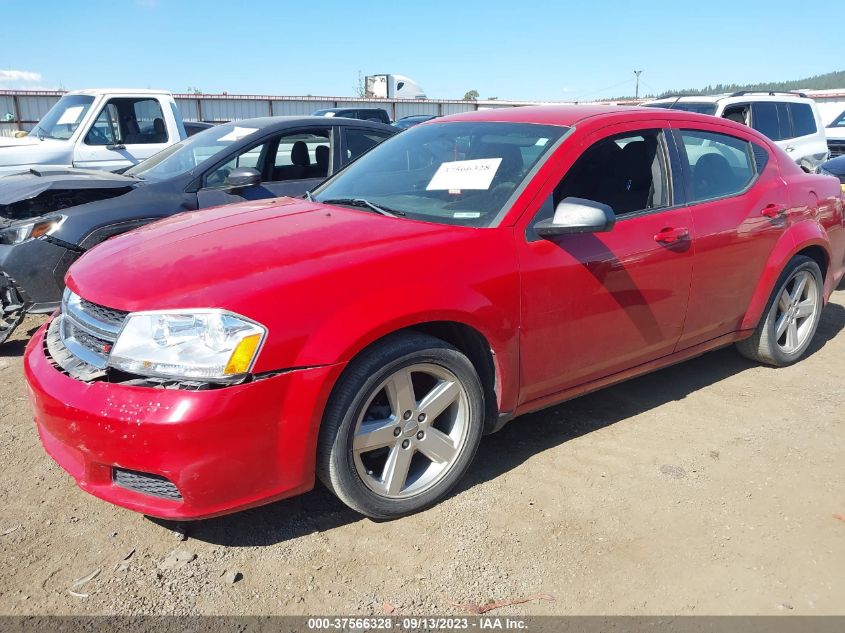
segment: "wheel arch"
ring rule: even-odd
[[[826,233],[817,223],[803,222],[794,226],[781,237],[772,252],[762,274],[740,327],[741,330],[752,330],[757,326],[770,296],[781,273],[792,258],[798,255],[804,255],[814,260],[820,267],[824,281],[824,302],[828,299],[832,290],[830,271],[831,252]]]
[[[497,351],[489,336],[478,327],[454,315],[438,315],[430,319],[420,318],[397,323],[390,327],[380,329],[365,336],[343,355],[351,360],[390,337],[404,332],[425,334],[444,341],[455,347],[468,358],[476,370],[481,381],[485,400],[485,432],[492,432],[496,427],[500,412],[510,410],[515,404],[509,404],[506,385],[515,383],[517,377],[510,374],[514,371],[507,366],[509,354]]]

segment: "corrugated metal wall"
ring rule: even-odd
[[[548,102],[508,101],[485,101],[471,102],[452,100],[400,100],[362,99],[343,97],[232,95],[208,95],[176,94],[175,98],[183,118],[188,121],[206,121],[215,123],[261,116],[308,115],[319,109],[337,107],[380,107],[385,109],[393,120],[408,116],[425,114],[446,115],[469,111],[486,109],[548,104]],[[20,130],[29,131],[64,93],[59,91],[24,91],[0,90],[0,136],[10,136]],[[845,107],[845,92],[822,91],[817,94],[809,94],[818,102],[826,123]]]
[[[380,107],[385,109],[393,120],[407,116],[424,114],[445,115],[493,107],[512,107],[532,104],[536,102],[470,102],[450,100],[402,100],[358,99],[346,97],[316,97],[237,95],[206,95],[176,94],[175,99],[184,120],[195,121],[222,122],[262,116],[309,115],[318,109],[338,107]],[[64,93],[58,91],[22,91],[0,90],[0,136],[10,136],[19,130],[29,131]]]

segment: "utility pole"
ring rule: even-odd
[[[639,91],[639,80],[640,76],[643,71],[644,70],[635,70],[633,71],[636,77],[636,81],[635,98],[638,99]]]

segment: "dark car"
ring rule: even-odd
[[[53,312],[61,300],[66,269],[85,251],[112,236],[177,213],[247,200],[301,195],[346,164],[399,131],[391,126],[346,118],[274,117],[238,121],[213,127],[172,146],[120,174],[68,168],[38,168],[0,178],[0,343],[6,340],[25,314]]]
[[[402,129],[406,129],[427,121],[438,118],[438,115],[412,115],[410,116],[403,117],[393,122],[392,126]]]
[[[821,174],[831,175],[837,177],[840,181],[843,191],[845,191],[845,154],[832,159],[822,164],[819,170]]]
[[[185,130],[187,137],[190,137],[200,132],[210,128],[214,127],[214,124],[205,122],[197,121],[183,121],[183,126]]]
[[[390,124],[391,120],[386,110],[382,108],[328,108],[318,110],[313,113],[314,116],[329,117],[340,117],[379,122],[386,124]]]

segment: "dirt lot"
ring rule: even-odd
[[[0,347],[0,606],[2,614],[188,613],[225,614],[382,613],[386,602],[399,614],[461,612],[453,603],[474,603],[544,594],[555,597],[500,609],[494,614],[845,614],[845,332],[845,290],[827,307],[810,357],[786,370],[757,367],[727,349],[515,421],[498,435],[486,438],[468,479],[451,498],[430,511],[394,522],[376,523],[353,514],[322,489],[291,500],[225,518],[190,524],[185,542],[168,526],[85,495],[41,450],[26,401],[21,368],[22,338],[41,322],[30,318],[17,339]],[[71,586],[98,569],[100,573],[89,582]]]

